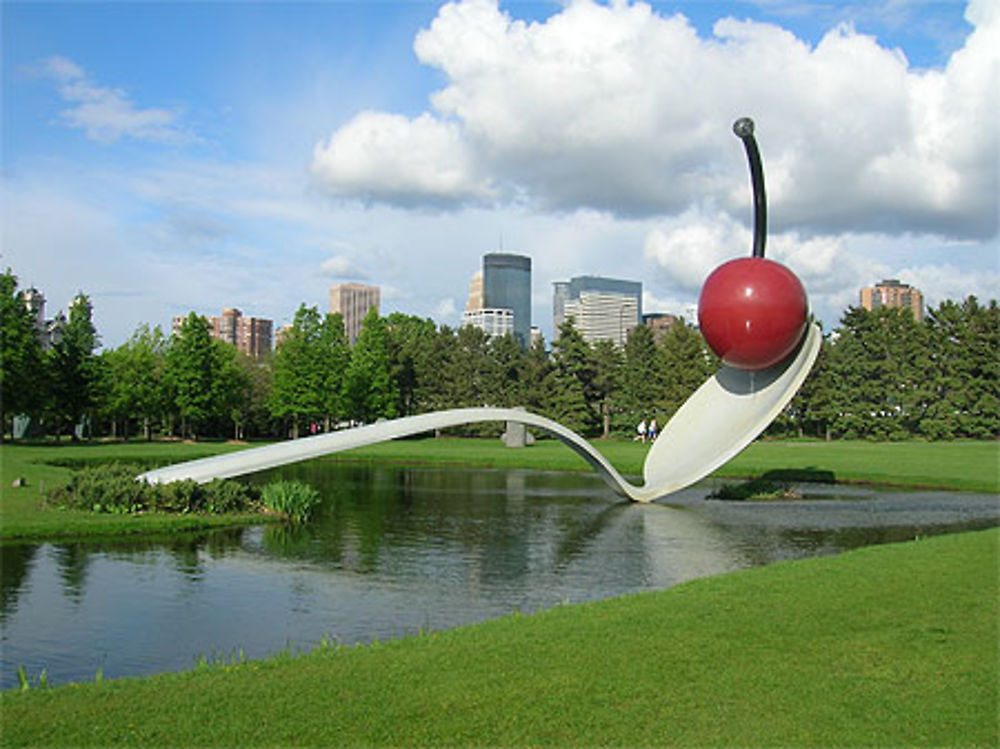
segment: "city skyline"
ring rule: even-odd
[[[682,313],[694,303],[706,274],[722,261],[749,254],[751,210],[745,156],[729,127],[739,115],[756,119],[770,203],[768,256],[789,265],[804,282],[815,315],[832,329],[861,286],[892,277],[922,289],[927,307],[971,292],[984,299],[997,297],[998,127],[994,71],[1000,48],[1000,11],[993,2],[808,4],[732,2],[512,3],[466,0],[454,3],[48,4],[12,1],[2,5],[2,265],[52,300],[68,300],[81,290],[91,297],[104,346],[120,346],[141,323],[167,325],[173,315],[229,304],[285,325],[300,303],[322,307],[328,285],[351,280],[382,287],[383,314],[398,311],[458,326],[470,268],[493,247],[533,256],[532,315],[551,341],[551,283],[583,273],[640,280],[645,310]]]

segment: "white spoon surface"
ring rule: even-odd
[[[696,482],[733,457],[763,431],[792,398],[808,374],[819,352],[821,336],[818,326],[811,324],[796,354],[777,367],[754,373],[724,367],[703,384],[682,406],[664,427],[647,455],[643,468],[644,486],[631,485],[588,441],[555,421],[521,409],[479,408],[447,410],[412,416],[178,464],[146,472],[137,478],[154,484],[189,479],[202,483],[218,478],[227,478],[407,436],[470,423],[493,421],[513,421],[548,431],[580,454],[616,492],[637,502],[648,502],[677,491]]]

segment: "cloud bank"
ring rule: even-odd
[[[369,111],[359,113],[315,147],[311,169],[317,184],[330,195],[406,207],[455,208],[472,205],[514,204],[544,211],[594,210],[622,217],[677,216],[700,206],[705,214],[748,219],[749,193],[744,154],[728,126],[741,115],[757,120],[775,231],[797,230],[806,235],[849,231],[891,234],[928,233],[947,237],[981,239],[997,232],[1000,14],[988,0],[973,1],[965,14],[974,30],[943,69],[913,70],[903,54],[843,24],[832,29],[813,47],[773,24],[727,18],[716,22],[711,37],[701,37],[684,15],[661,16],[645,3],[574,1],[542,23],[515,20],[491,0],[464,0],[443,5],[431,25],[417,35],[413,48],[420,62],[441,71],[448,83],[430,97],[430,110],[416,117]]]

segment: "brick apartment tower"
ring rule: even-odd
[[[212,337],[235,346],[238,350],[254,358],[260,358],[270,353],[272,348],[273,321],[268,319],[244,316],[240,310],[235,308],[225,308],[220,316],[210,316],[205,318],[209,326],[209,332]],[[172,333],[177,335],[186,317],[182,315],[172,317]]]
[[[335,284],[330,287],[330,295],[329,312],[334,313],[340,313],[343,317],[346,334],[350,345],[354,345],[360,332],[364,318],[372,307],[378,314],[380,309],[380,288],[376,286],[369,286],[355,283]]]
[[[895,279],[887,279],[872,287],[865,287],[860,290],[860,303],[863,308],[872,311],[881,307],[904,308],[910,309],[916,321],[921,322],[924,316],[923,309],[924,304],[923,295],[919,290]]]

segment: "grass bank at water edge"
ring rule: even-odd
[[[261,516],[174,516],[162,514],[123,516],[46,509],[41,505],[45,489],[67,483],[72,467],[116,460],[132,462],[144,467],[174,463],[246,447],[227,443],[96,443],[79,445],[0,445],[0,539],[31,538],[158,532],[259,521]],[[899,487],[924,487],[981,492],[1000,492],[1000,443],[984,441],[873,443],[865,442],[757,441],[717,471],[716,476],[742,478],[791,473],[822,481],[873,483]],[[320,459],[404,464],[581,471],[592,470],[580,456],[557,440],[541,440],[526,448],[508,449],[497,439],[426,438],[388,442]],[[595,440],[594,444],[618,470],[638,481],[648,446],[633,441]],[[12,488],[12,481],[26,478],[27,486]]]
[[[4,746],[768,746],[996,746],[998,742],[998,533],[996,529],[858,550],[838,556],[790,562],[691,582],[665,591],[546,611],[373,646],[322,649],[312,654],[150,677],[0,695]]]

